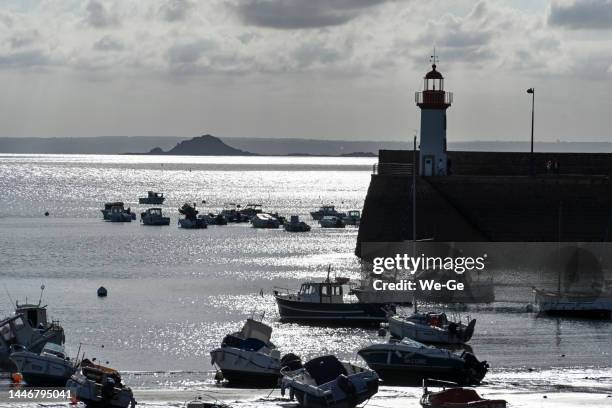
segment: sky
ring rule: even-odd
[[[444,74],[446,90],[454,93],[454,104],[448,110],[448,141],[487,140],[523,141],[530,138],[531,100],[525,89],[535,87],[536,141],[612,141],[612,0],[206,0],[0,0],[0,137],[161,136],[194,136],[208,133],[223,137],[272,137],[359,140],[410,140],[419,127],[419,109],[414,105],[414,92],[420,90],[435,46],[439,70]]]

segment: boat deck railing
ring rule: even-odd
[[[376,175],[402,176],[412,176],[414,169],[414,163],[377,163],[373,165],[373,174]]]

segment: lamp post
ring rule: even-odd
[[[531,139],[530,160],[530,172],[532,176],[535,175],[534,156],[534,116],[535,94],[535,88],[528,88],[527,93],[532,95],[532,104],[531,127]]]

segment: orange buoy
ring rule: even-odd
[[[22,382],[23,381],[23,377],[21,373],[12,373],[11,375],[11,379],[14,384],[18,384]]]

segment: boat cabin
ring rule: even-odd
[[[124,203],[122,202],[107,202],[109,203],[105,203],[105,211],[106,211],[110,212],[113,207],[119,207],[123,209],[124,207]]]
[[[67,358],[64,347],[60,345],[51,342],[47,342],[49,343],[46,343],[42,350],[40,354],[42,355],[53,356],[63,359]]]
[[[148,198],[163,198],[163,193],[154,192],[152,191],[148,191]]]
[[[15,312],[16,315],[23,315],[24,317],[32,328],[46,328],[48,325],[47,315],[46,310],[46,306],[42,306],[39,304],[22,304],[16,303],[16,307]]]
[[[0,322],[0,349],[7,349],[14,345],[29,345],[32,340],[34,334],[31,327],[23,315],[17,315],[12,317],[4,319]]]
[[[315,303],[343,303],[343,291],[342,284],[335,282],[326,281],[322,282],[307,282],[302,284],[297,295],[299,301]]]
[[[148,215],[154,217],[162,217],[162,209],[160,208],[151,208],[146,210],[146,215]]]

